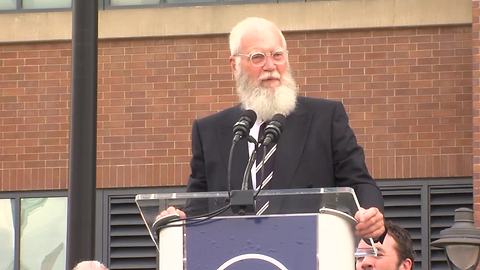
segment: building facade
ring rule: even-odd
[[[120,221],[130,215],[133,194],[140,192],[163,192],[183,189],[189,174],[191,121],[238,103],[229,64],[228,33],[235,23],[248,16],[260,16],[274,21],[285,33],[292,69],[302,95],[339,100],[344,103],[359,143],[364,147],[370,172],[382,187],[386,200],[386,215],[413,231],[421,269],[446,269],[438,252],[429,248],[429,241],[435,238],[440,229],[450,226],[454,209],[459,206],[474,206],[476,221],[480,219],[478,208],[478,149],[478,105],[480,54],[479,25],[480,9],[478,0],[329,1],[237,3],[233,2],[203,3],[164,3],[160,5],[123,6],[126,1],[100,2],[98,57],[97,173],[99,232],[103,233],[99,243],[98,257],[114,269],[127,269],[129,264],[138,265],[146,261],[144,270],[152,266],[152,246],[136,239],[131,249],[116,243],[128,239],[128,228]],[[71,69],[71,12],[67,6],[48,6],[46,11],[26,0],[21,9],[18,0],[15,7],[1,7],[0,24],[5,26],[0,33],[0,201],[5,203],[4,209],[36,210],[52,202],[52,210],[65,211],[65,202],[39,201],[39,198],[64,198],[68,187]],[[18,231],[12,239],[13,254],[21,254],[22,234]],[[14,221],[21,211],[12,211],[7,220]],[[151,256],[134,255],[133,247]],[[49,251],[61,250],[61,239]],[[148,1],[130,1],[135,3],[152,4]],[[135,235],[141,236],[141,223]],[[120,207],[119,213],[111,210]],[[17,258],[16,267],[22,264]],[[68,9],[51,10],[56,7]]]

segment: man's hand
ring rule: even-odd
[[[167,215],[176,214],[178,215],[180,219],[185,219],[186,217],[186,213],[172,206],[171,206],[164,210],[157,216],[157,219],[159,219],[159,218]]]
[[[355,219],[356,219],[358,223],[355,228],[357,236],[364,238],[370,238],[377,239],[384,234],[385,230],[384,221],[384,216],[376,207],[372,207],[367,209],[360,208],[355,215]]]

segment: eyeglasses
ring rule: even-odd
[[[235,55],[240,56],[242,56],[247,57],[252,64],[252,65],[257,66],[261,66],[265,65],[267,58],[267,56],[271,56],[274,64],[284,64],[286,61],[288,53],[288,51],[282,49],[278,49],[278,50],[271,52],[266,52],[268,53],[254,51],[249,53],[250,54],[243,54],[239,53]]]

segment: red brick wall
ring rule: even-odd
[[[0,45],[0,182],[0,190],[45,189],[55,189],[66,188],[67,182],[69,112],[70,60],[71,53],[69,44],[59,43],[43,44],[20,44]]]
[[[473,60],[472,68],[473,74],[472,78],[473,106],[473,176],[475,221],[478,227],[480,223],[480,195],[479,191],[480,185],[480,115],[480,33],[480,0],[472,0],[472,62]]]
[[[319,31],[286,34],[293,71],[303,95],[343,100],[360,143],[364,146],[370,170],[375,178],[401,178],[470,176],[472,172],[472,30],[470,26],[452,26],[394,29]],[[108,40],[99,42],[99,55],[97,187],[119,187],[173,185],[185,184],[189,174],[190,134],[191,121],[237,103],[228,60],[229,55],[226,35],[217,36],[183,37],[119,40]],[[0,190],[55,189],[67,187],[70,68],[70,43],[0,44]]]

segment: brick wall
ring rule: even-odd
[[[53,189],[66,188],[67,182],[69,111],[69,90],[70,57],[71,53],[69,44],[57,43],[48,44],[13,44],[0,46],[0,171],[0,190],[45,189]]]
[[[480,223],[480,195],[479,191],[480,183],[480,113],[480,33],[480,0],[472,0],[472,62],[473,60],[472,68],[473,74],[472,78],[473,118],[473,174],[474,196],[474,204],[475,222],[478,226]]]
[[[303,95],[340,100],[344,102],[360,143],[364,146],[370,170],[375,178],[399,178],[468,176],[472,173],[472,30],[469,25],[394,29],[322,31],[286,33],[292,68]],[[189,174],[190,130],[193,120],[237,103],[228,60],[229,55],[226,35],[214,36],[159,38],[99,41],[99,53],[97,187],[119,187],[173,185],[185,184]],[[69,41],[56,43],[0,44],[0,190],[54,189],[67,188],[70,68],[71,54]]]

